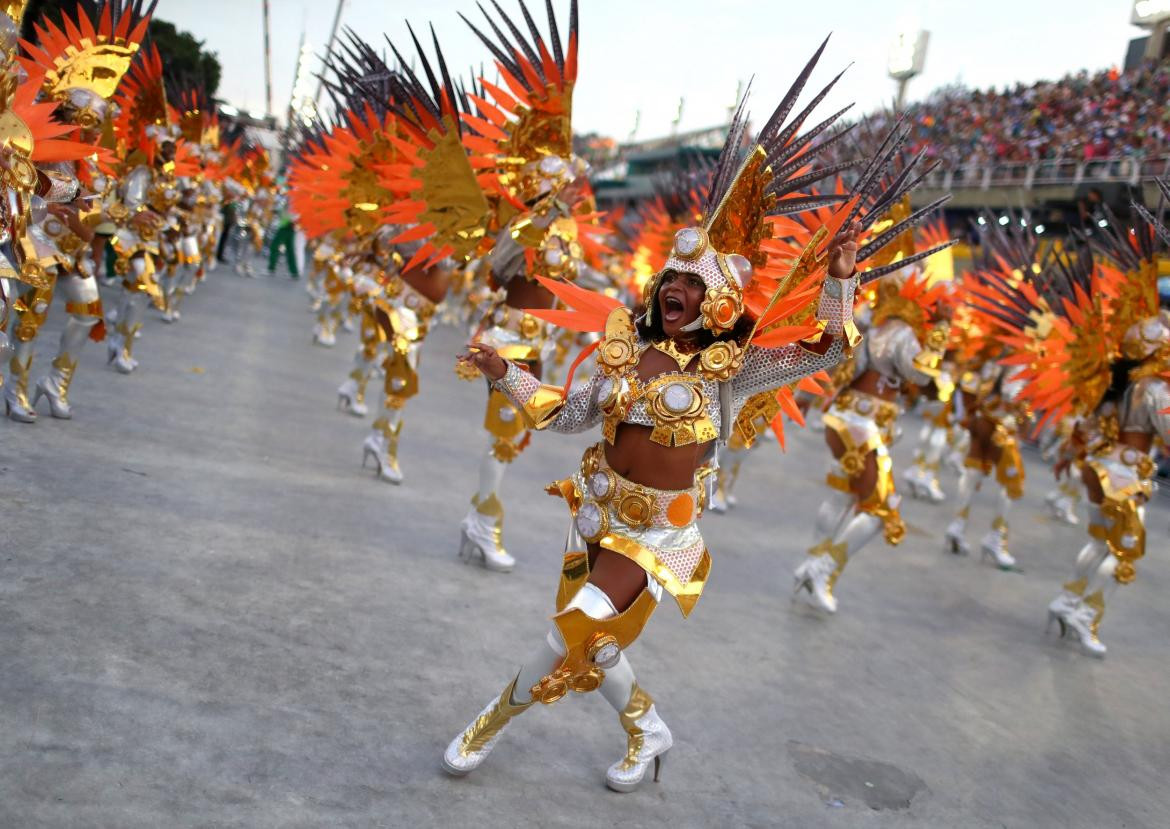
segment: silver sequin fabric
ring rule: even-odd
[[[819,371],[832,369],[842,358],[844,325],[851,317],[855,280],[844,280],[831,291],[827,285],[820,298],[817,317],[825,322],[825,333],[834,336],[834,341],[822,356],[795,345],[778,348],[750,348],[740,371],[730,380],[731,416],[735,418],[747,400],[757,393],[786,386]],[[588,382],[571,391],[562,410],[547,428],[557,432],[570,433],[582,432],[599,424],[603,418],[598,401],[603,384],[610,380],[598,369]],[[539,381],[515,365],[510,365],[507,374],[496,385],[518,405],[528,400],[539,385]],[[719,401],[719,381],[703,380],[703,392],[708,402],[707,412],[717,430],[721,427],[722,417]],[[645,426],[655,426],[644,399],[633,405],[623,422]],[[826,279],[831,285],[836,280]]]

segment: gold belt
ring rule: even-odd
[[[602,445],[598,444],[588,449],[583,457],[581,471],[585,487],[585,499],[581,509],[591,502],[596,505],[597,532],[581,532],[587,541],[597,541],[609,531],[611,516],[634,530],[654,526],[679,529],[687,527],[696,519],[700,506],[701,489],[698,484],[683,490],[665,490],[634,483],[616,473],[605,461]]]
[[[834,401],[835,406],[844,410],[852,411],[864,417],[872,418],[879,428],[883,429],[894,422],[898,416],[900,409],[897,404],[874,395],[849,389],[839,394]]]

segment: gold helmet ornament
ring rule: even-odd
[[[706,287],[706,294],[700,310],[700,316],[683,330],[696,330],[702,326],[717,336],[733,329],[744,312],[744,290],[753,277],[753,266],[745,256],[736,253],[726,254],[714,249],[705,227],[684,227],[676,232],[671,252],[663,268],[645,285],[643,297],[648,322],[653,319],[655,298],[663,276],[669,272],[698,275]]]
[[[144,11],[142,0],[97,0],[92,6],[78,5],[72,17],[66,16],[61,27],[46,18],[34,26],[38,42],[20,41],[26,55],[21,62],[30,74],[43,73],[43,92],[48,99],[60,102],[72,122],[84,128],[95,128],[104,121],[109,102],[130,66],[146,33],[153,5]]]

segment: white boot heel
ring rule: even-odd
[[[946,528],[944,539],[944,550],[955,555],[968,555],[971,551],[968,543],[964,537],[966,526],[966,522],[961,519],[956,519]]]

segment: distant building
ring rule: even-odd
[[[621,145],[607,158],[590,158],[594,168],[591,180],[599,207],[610,208],[622,205],[632,206],[655,195],[654,183],[657,176],[701,159],[716,160],[727,135],[728,125],[714,127]]]

